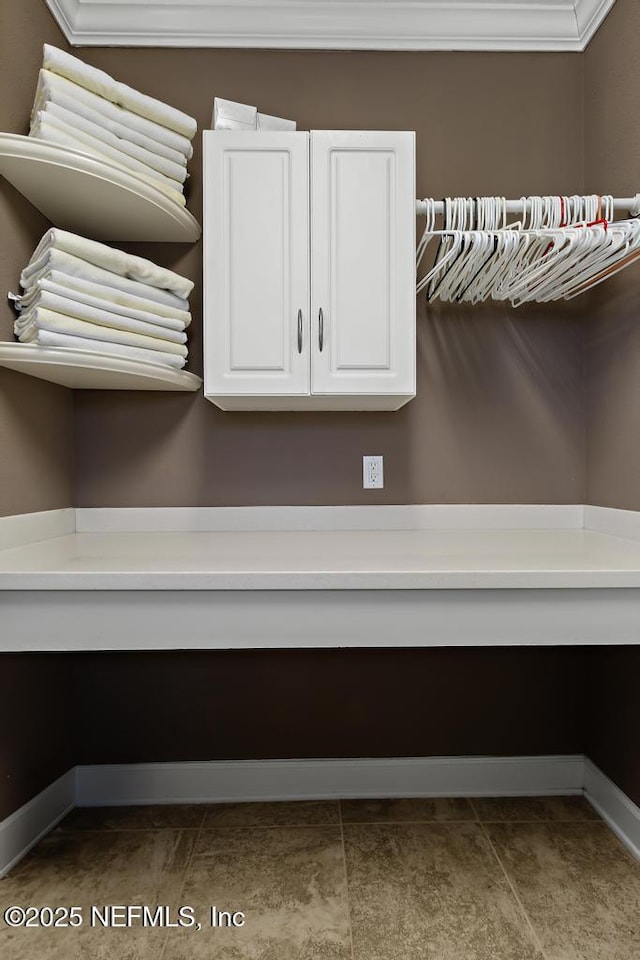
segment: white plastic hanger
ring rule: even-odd
[[[416,291],[426,290],[428,303],[436,300],[477,303],[487,299],[508,300],[515,306],[531,301],[544,302],[577,296],[640,259],[640,220],[613,221],[615,206],[613,197],[575,196],[521,197],[521,219],[507,224],[507,200],[497,197],[445,198],[442,230],[436,229],[436,201],[424,200],[425,228],[417,249],[417,266],[421,263],[429,243],[437,238],[439,242],[433,266],[418,283]]]

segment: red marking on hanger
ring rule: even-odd
[[[606,219],[601,218],[585,224],[576,224],[575,226],[580,228],[600,226],[604,227],[607,232],[609,223]]]
[[[564,197],[560,197],[561,209],[561,220],[560,227],[567,227],[566,216],[566,207]]]

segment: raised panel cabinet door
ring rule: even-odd
[[[415,391],[415,134],[411,132],[373,132],[311,131],[311,333],[312,343],[311,390],[313,394],[342,393],[414,395]]]
[[[205,131],[204,138],[204,309],[205,395],[305,394],[309,393],[309,224],[308,201],[309,180],[308,133]]]

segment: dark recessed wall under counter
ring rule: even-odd
[[[271,758],[553,754],[582,752],[582,730],[584,658],[581,649],[393,649],[359,650],[213,651],[154,653],[81,653],[74,660],[77,708],[83,720],[78,763]]]
[[[76,764],[78,748],[76,734],[78,730],[73,671],[73,655],[59,653],[55,654],[0,654],[0,821],[11,814]]]
[[[595,648],[414,649],[107,653],[5,654],[0,656],[0,821],[76,764],[341,757],[434,756],[499,756],[586,754],[636,802],[640,804],[639,724],[635,686],[640,664],[640,647]]]
[[[591,760],[625,793],[640,806],[640,699],[638,695],[638,679],[640,675],[640,647],[612,647],[608,648],[595,648],[587,653],[587,677],[588,701],[585,712],[586,724],[586,751]]]
[[[482,756],[581,754],[586,746],[584,723],[586,662],[584,649],[400,649],[203,651],[0,655],[0,821],[75,764],[262,759],[471,755]]]

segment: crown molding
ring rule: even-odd
[[[74,46],[123,46],[364,50],[583,51],[616,0],[426,0],[45,0],[68,42]]]
[[[586,48],[614,5],[615,0],[574,0],[577,29],[581,44],[581,51]]]

